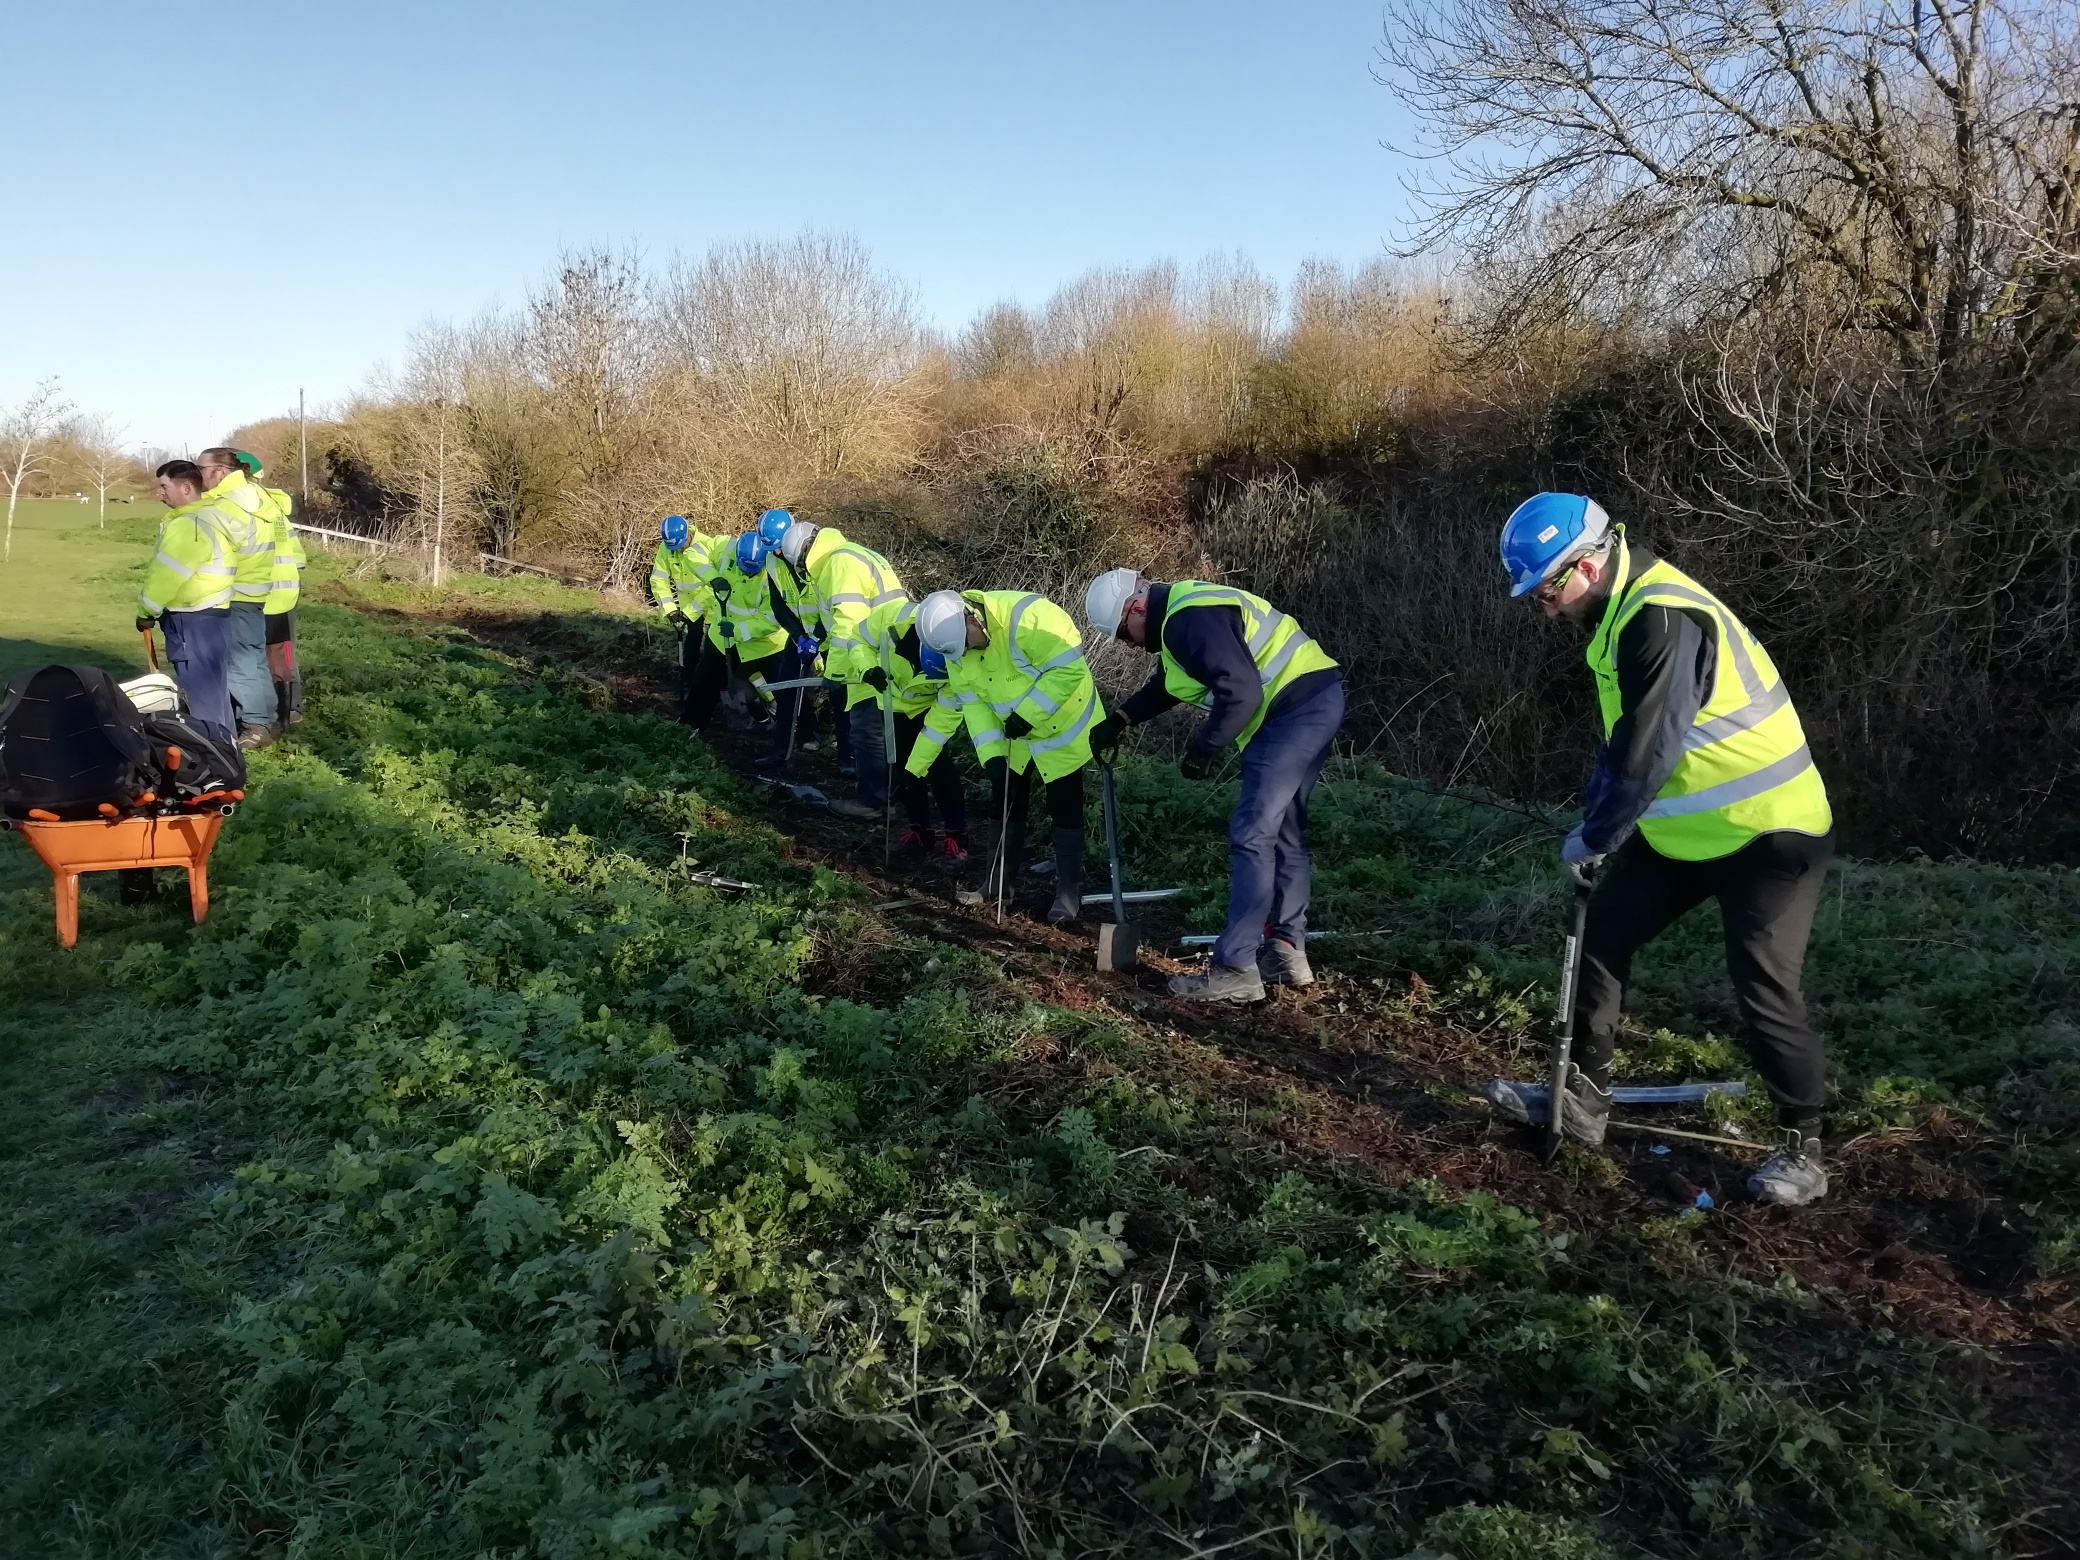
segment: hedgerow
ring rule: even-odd
[[[117,970],[171,1066],[215,1080],[271,1123],[273,1148],[240,1167],[209,1206],[210,1239],[265,1255],[220,1331],[233,1370],[221,1441],[228,1500],[303,1555],[828,1556],[856,1554],[1597,1556],[1621,1554],[1973,1553],[2004,1507],[2002,1469],[2017,1459],[1939,1348],[1829,1322],[1796,1287],[1646,1276],[1619,1294],[1600,1279],[1593,1239],[1482,1196],[1279,1169],[1217,1102],[1123,1078],[1012,1110],[982,1080],[1019,1069],[1038,1040],[1100,1043],[1096,1018],[1036,1004],[977,953],[891,936],[875,956],[901,966],[886,1001],[820,994],[828,960],[873,924],[859,895],[832,872],[796,865],[735,784],[676,726],[595,709],[577,682],[523,672],[466,640],[313,608],[310,741],[257,760],[252,797],[218,848],[219,903],[202,929],[131,949]],[[1219,1152],[1244,1171],[1209,1193],[1158,1170]],[[681,861],[764,886],[734,898],[693,881]]]

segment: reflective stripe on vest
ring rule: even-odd
[[[1616,669],[1616,647],[1625,627],[1645,607],[1663,605],[1709,622],[1716,645],[1713,684],[1683,740],[1683,753],[1671,777],[1642,815],[1639,826],[1648,843],[1665,856],[1687,860],[1714,859],[1740,849],[1759,834],[1781,830],[1819,835],[1833,828],[1831,809],[1786,684],[1766,652],[1725,604],[1675,567],[1658,559],[1635,579],[1630,577],[1633,557],[1621,534],[1611,601],[1584,655],[1597,682],[1606,739],[1624,714]]]
[[[1230,587],[1188,580],[1171,584],[1165,609],[1164,636],[1177,612],[1190,608],[1231,605],[1241,612],[1246,646],[1257,666],[1263,693],[1258,707],[1235,745],[1244,748],[1261,726],[1275,697],[1287,684],[1311,671],[1336,668],[1337,664],[1292,618],[1253,594]],[[1211,707],[1211,692],[1180,666],[1164,640],[1159,649],[1166,689],[1182,702],[1204,709]]]

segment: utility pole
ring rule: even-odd
[[[437,590],[441,584],[442,550],[444,535],[445,452],[446,405],[445,400],[436,402],[438,409],[436,492],[436,532],[433,551],[433,585]]]
[[[305,411],[305,392],[300,386],[298,412],[300,467],[300,505],[307,524],[309,516],[307,429]]]

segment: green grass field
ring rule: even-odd
[[[1242,1015],[1199,1015],[1089,969],[1089,943],[979,916],[874,911],[896,887],[839,824],[780,808],[677,726],[617,708],[614,683],[659,662],[656,631],[577,592],[500,581],[442,592],[339,576],[325,560],[303,625],[312,719],[253,763],[252,795],[219,846],[211,920],[192,929],[172,885],[142,908],[95,886],[72,954],[51,946],[48,878],[15,842],[0,847],[0,1553],[28,1556],[823,1557],[897,1555],[1440,1557],[1468,1560],[2054,1555],[2071,1511],[2076,1054],[2073,874],[1925,863],[1847,864],[1823,920],[1813,974],[1837,1068],[1840,1188],[1828,1205],[1780,1218],[1727,1195],[1738,1164],[1624,1144],[1543,1170],[1468,1100],[1483,1069],[1535,1067],[1562,895],[1524,822],[1340,764],[1319,805],[1323,987]],[[1642,965],[1638,1078],[1738,1072],[1708,923],[1694,918]],[[1182,883],[1185,925],[1217,913],[1224,794],[1144,759],[1124,773],[1127,846],[1139,879]],[[17,592],[67,600],[121,660],[132,559],[53,520]],[[1674,1168],[1723,1194],[1709,1214],[1668,1188]],[[762,886],[736,897],[694,882],[688,864]],[[1753,1130],[1760,1113],[1740,1106],[1694,1126]]]
[[[23,500],[17,508],[10,562],[0,566],[0,680],[25,667],[65,661],[98,664],[126,678],[144,669],[142,642],[133,625],[135,593],[164,509],[154,498],[140,497],[134,504],[110,504],[106,530],[97,525],[97,505],[66,500]]]

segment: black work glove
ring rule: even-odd
[[[1200,780],[1212,773],[1219,763],[1219,756],[1211,750],[1194,747],[1188,749],[1180,761],[1180,769],[1185,778],[1192,780]]]
[[[157,625],[157,618],[139,616],[135,620],[135,627],[141,633],[150,633]]]
[[[1033,729],[1031,723],[1018,714],[1014,713],[1006,717],[1004,727],[1007,737],[1015,740],[1027,736]]]
[[[877,666],[868,669],[860,679],[863,684],[878,693],[886,689],[888,682],[887,673],[881,668]]]
[[[1115,713],[1107,716],[1096,724],[1091,730],[1090,743],[1094,756],[1107,759],[1116,751],[1129,723],[1123,716]]]
[[[683,611],[675,608],[666,614],[666,621],[678,632],[683,634],[691,629],[691,620]]]

